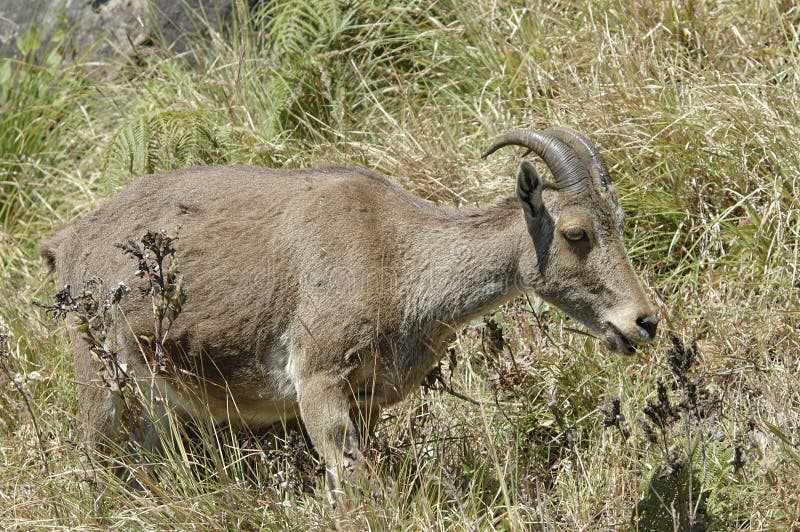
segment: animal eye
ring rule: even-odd
[[[584,230],[578,227],[573,227],[565,230],[564,235],[567,240],[574,241],[576,242],[582,240],[587,236]]]

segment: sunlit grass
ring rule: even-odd
[[[0,376],[0,522],[12,527],[257,528],[311,527],[616,529],[630,527],[632,513],[665,459],[641,433],[642,409],[654,396],[656,379],[669,379],[666,335],[631,361],[607,354],[595,341],[565,329],[576,325],[534,300],[543,331],[526,302],[515,302],[496,315],[507,346],[499,351],[488,344],[488,328],[479,322],[459,332],[447,383],[474,403],[440,391],[423,390],[386,414],[366,455],[375,473],[372,492],[354,493],[349,513],[328,506],[301,435],[251,435],[201,424],[188,436],[176,425],[153,476],[142,475],[143,492],[132,490],[109,472],[92,481],[82,464],[69,349],[64,333],[30,304],[55,291],[37,255],[38,240],[62,223],[79,217],[140,174],[200,163],[244,163],[280,167],[354,163],[381,171],[423,198],[464,206],[509,194],[517,156],[511,152],[484,162],[478,156],[496,134],[511,128],[567,125],[589,134],[605,156],[627,215],[628,250],[663,314],[662,328],[698,342],[699,368],[722,407],[710,422],[718,434],[699,462],[707,510],[722,529],[793,528],[800,520],[796,491],[800,470],[796,449],[800,398],[798,355],[800,214],[800,10],[791,2],[513,2],[389,1],[271,3],[258,13],[238,12],[230,32],[214,28],[183,57],[157,47],[141,51],[140,64],[63,64],[56,42],[39,50],[40,37],[30,36],[24,57],[0,63],[0,316],[12,348],[4,362],[30,395],[50,474],[45,476],[34,427],[19,391]],[[603,428],[600,407],[619,396],[631,437]],[[736,444],[746,447],[750,461],[737,473],[729,465]]]

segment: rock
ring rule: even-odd
[[[0,0],[0,56],[11,57],[20,56],[19,44],[31,27],[39,28],[43,36],[50,36],[67,29],[64,44],[64,56],[70,61],[86,53],[88,60],[106,60],[116,56],[131,57],[139,47],[155,41],[177,52],[186,51],[189,38],[205,33],[207,27],[220,28],[230,21],[234,0]]]

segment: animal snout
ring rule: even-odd
[[[659,319],[658,315],[652,314],[645,314],[638,317],[635,322],[638,329],[642,337],[647,341],[652,341],[655,336]]]

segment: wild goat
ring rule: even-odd
[[[553,176],[555,185],[544,184],[531,162],[521,161],[516,178],[516,195],[484,207],[459,209],[434,205],[406,192],[387,178],[362,169],[343,167],[283,170],[238,166],[205,166],[142,177],[80,221],[62,227],[42,246],[42,254],[64,284],[80,286],[89,276],[140,287],[135,263],[112,247],[155,228],[180,229],[178,257],[188,299],[171,330],[167,352],[177,369],[196,376],[179,383],[160,375],[153,381],[172,407],[186,416],[210,413],[214,420],[262,426],[299,415],[325,464],[333,487],[362,461],[354,416],[395,403],[417,387],[440,359],[444,345],[458,326],[527,291],[532,291],[591,329],[613,351],[626,353],[654,338],[658,317],[629,261],[622,239],[623,215],[600,154],[587,138],[567,128],[551,128],[544,131],[516,130],[497,138],[483,157],[508,144],[521,146],[543,158]],[[99,362],[73,330],[78,395],[87,447],[99,450],[119,432],[120,398],[98,383]],[[150,350],[142,338],[153,334],[152,302],[134,292],[120,304],[125,317],[117,325],[117,342],[126,363],[148,385]]]

